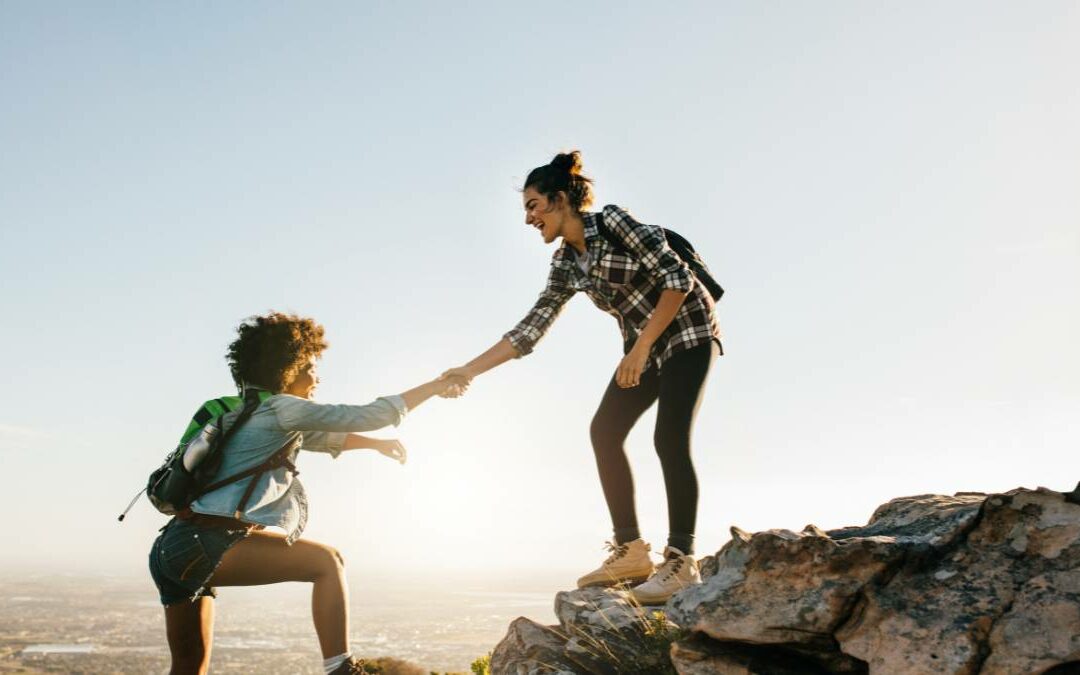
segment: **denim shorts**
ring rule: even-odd
[[[207,584],[227,550],[251,533],[251,528],[231,528],[220,526],[199,525],[186,520],[174,519],[164,529],[154,542],[149,555],[149,565],[150,573],[158,589],[162,605],[167,606],[184,600],[193,601],[203,596],[216,597],[215,591]]]

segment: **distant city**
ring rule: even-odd
[[[47,673],[167,673],[169,665],[162,610],[149,580],[63,576],[0,581],[0,672]],[[512,619],[523,615],[553,624],[551,591],[459,590],[453,591],[365,589],[353,584],[351,641],[354,653],[364,658],[390,656],[408,660],[430,671],[468,672],[470,662],[494,649]],[[321,660],[309,612],[309,584],[289,584],[270,587],[220,590],[216,610],[212,673],[321,674]]]

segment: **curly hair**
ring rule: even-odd
[[[280,393],[312,357],[318,357],[329,346],[324,337],[324,328],[312,319],[273,311],[265,315],[248,317],[237,328],[238,338],[229,345],[226,357],[234,380],[239,388],[245,383],[255,384]]]

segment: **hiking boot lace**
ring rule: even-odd
[[[611,552],[611,555],[605,560],[604,564],[607,565],[612,563],[624,556],[628,551],[628,545],[626,544],[617,545],[613,542],[605,542],[604,547],[607,551]]]
[[[661,581],[665,581],[675,576],[681,569],[684,563],[684,559],[681,556],[676,558],[669,558],[662,563],[664,571]]]

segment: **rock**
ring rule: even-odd
[[[492,653],[491,666],[494,675],[546,675],[554,673],[561,675],[575,675],[574,665],[562,659],[567,639],[556,628],[543,626],[523,617],[519,617],[510,626],[507,634]]]
[[[551,666],[576,674],[617,675],[628,673],[659,673],[670,671],[669,644],[679,636],[678,627],[671,623],[658,608],[641,607],[632,602],[626,590],[590,588],[557,593],[555,601],[555,612],[560,624],[556,626],[544,627],[522,617],[513,622],[507,635],[496,648],[492,656],[491,665],[493,674],[531,675],[535,673],[552,673]]]
[[[685,675],[826,675],[830,672],[819,665],[793,654],[778,649],[736,644],[727,644],[691,638],[674,644],[671,653],[673,663],[678,664],[678,673]]]
[[[608,674],[647,672],[668,661],[666,644],[659,650],[650,650],[651,639],[654,635],[677,631],[678,627],[668,621],[663,613],[656,608],[641,607],[632,602],[626,590],[590,588],[558,593],[555,600],[555,612],[562,628],[569,637],[566,648],[567,656],[589,673]]]
[[[962,535],[976,516],[987,494],[966,492],[954,496],[924,495],[894,499],[876,509],[867,525],[858,527],[849,527],[831,531],[826,534],[835,539],[862,538],[876,536],[890,537],[901,545],[929,547],[945,547]]]
[[[755,645],[777,645],[807,657],[804,668],[821,666],[835,672],[858,672],[859,666],[838,651],[832,633],[847,617],[855,597],[863,586],[886,570],[903,553],[882,537],[854,538],[836,541],[819,530],[811,528],[799,533],[783,530],[773,530],[752,535],[733,529],[731,542],[717,554],[718,570],[707,582],[676,595],[668,605],[672,621],[717,640]]]
[[[996,663],[1036,663],[1046,658],[1045,668],[1076,658],[1065,637],[1080,634],[1080,623],[1074,614],[1056,612],[1055,605],[1069,601],[1068,592],[1058,588],[1038,598],[1046,579],[1058,578],[1056,572],[1074,571],[1080,563],[1080,509],[1055,492],[1018,490],[985,498],[977,519],[961,541],[907,561],[886,584],[869,586],[851,621],[835,634],[843,651],[867,662],[873,672],[932,672],[965,674],[982,672],[992,650],[992,633],[998,636]],[[1031,650],[1030,639],[1050,638],[1064,654],[1058,658],[1036,647],[1037,655],[1022,656]],[[1024,667],[1015,671],[1011,666],[995,672],[1037,672]],[[1021,600],[1028,605],[1015,606],[1026,587],[1030,592]]]
[[[676,594],[660,613],[633,605],[624,590],[589,589],[558,593],[555,605],[559,626],[544,627],[522,618],[515,621],[491,658],[495,675],[561,672],[599,675],[669,673],[673,667],[681,675],[785,675],[831,673],[894,675],[914,673],[1017,675],[1024,673],[1080,674],[1080,506],[1054,491],[1018,489],[1002,494],[924,495],[895,499],[878,508],[865,526],[824,531],[809,524],[803,531],[773,530],[751,534],[732,527],[732,540],[713,556],[702,559],[704,583]]]
[[[1003,675],[1026,672],[1042,672],[1058,664],[1073,662],[1080,673],[1080,570],[1053,572],[1033,578],[1018,593],[1009,610],[994,626],[989,639],[990,654],[981,671],[984,675]],[[1047,626],[1059,627],[1060,630],[1046,631]]]
[[[699,560],[699,571],[702,579],[704,580],[709,578],[714,575],[718,570],[718,558],[714,555],[708,555]]]
[[[779,529],[751,535],[733,528],[731,541],[715,555],[715,571],[702,585],[679,593],[667,604],[669,618],[691,631],[691,636],[674,646],[671,657],[679,673],[871,672],[876,673],[1030,673],[1074,670],[1080,663],[1080,508],[1052,490],[1016,490],[998,496],[963,492],[954,496],[924,495],[893,500],[879,508],[866,526],[824,532],[811,526],[799,533]]]

